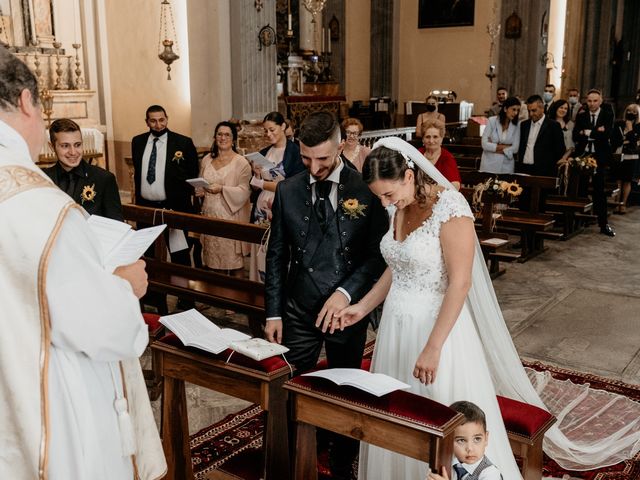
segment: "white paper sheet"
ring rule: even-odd
[[[204,178],[200,177],[196,178],[188,179],[185,181],[195,188],[203,188],[208,187],[211,185]]]
[[[409,385],[394,378],[380,373],[371,373],[365,370],[344,368],[334,368],[303,374],[303,376],[308,376],[324,378],[330,380],[339,385],[348,385],[365,391],[379,397],[397,390],[411,389]]]
[[[143,256],[144,253],[162,232],[166,228],[165,224],[142,229],[137,231],[131,230],[125,237],[124,241],[119,244],[116,249],[110,252],[105,259],[105,268],[111,271],[117,267],[123,265],[127,265],[133,263]]]
[[[270,162],[265,156],[258,152],[254,152],[246,155],[245,156],[248,160],[264,169],[269,170],[276,166]]]

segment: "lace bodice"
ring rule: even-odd
[[[410,293],[419,293],[422,298],[431,296],[430,294],[444,294],[448,284],[448,278],[439,236],[441,225],[453,217],[474,217],[464,196],[455,190],[445,190],[438,195],[438,200],[434,206],[432,214],[428,219],[401,242],[394,239],[394,219],[396,210],[394,206],[389,207],[390,219],[390,228],[381,241],[381,251],[392,273],[392,289],[398,293],[402,291]]]

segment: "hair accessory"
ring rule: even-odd
[[[413,170],[415,169],[415,164],[412,159],[410,159],[408,155],[407,155],[403,152],[400,151],[399,153],[403,156],[408,167],[409,168]]]

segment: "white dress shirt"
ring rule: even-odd
[[[167,151],[168,132],[159,137],[149,134],[146,146],[143,154],[141,168],[141,197],[150,201],[166,201],[165,178],[165,171]],[[158,138],[156,149],[157,154],[156,158],[155,175],[155,180],[151,185],[147,180],[147,176],[149,165],[150,157],[153,145],[153,139]]]
[[[534,147],[542,124],[545,118],[545,115],[541,115],[543,116],[537,121],[532,123],[530,129],[523,161],[524,164],[533,165],[534,163]]]

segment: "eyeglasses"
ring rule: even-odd
[[[346,135],[349,137],[358,137],[360,136],[360,132],[356,131],[346,131]]]
[[[232,134],[228,132],[217,132],[216,135],[218,137],[224,138],[225,137],[232,137]]]

